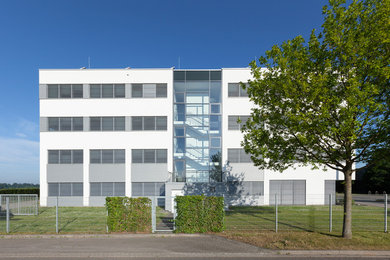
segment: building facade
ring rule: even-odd
[[[238,82],[245,82],[252,77],[248,68],[233,68],[213,70],[137,69],[43,69],[39,71],[40,125],[40,199],[42,207],[53,205],[58,196],[61,205],[78,206],[104,206],[106,196],[154,196],[160,198],[159,202],[171,211],[173,198],[178,195],[199,194],[224,196],[227,204],[265,205],[275,203],[275,193],[280,204],[323,204],[335,189],[335,180],[339,179],[338,173],[332,170],[324,171],[301,167],[290,169],[282,173],[260,170],[252,164],[250,158],[239,145],[242,140],[241,126],[247,119],[253,106]]]

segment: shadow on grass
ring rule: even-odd
[[[279,230],[300,231],[310,232],[314,232],[326,235],[334,236],[338,236],[325,231],[323,230],[326,228],[321,227],[326,219],[322,217],[316,214],[324,211],[322,210],[317,210],[315,207],[305,208],[304,214],[301,214],[297,220],[293,219],[289,221],[283,220],[280,219],[280,214],[291,217],[291,213],[288,208],[286,210],[283,207],[278,209],[279,218],[278,223]],[[231,207],[229,211],[226,211],[226,216],[231,217],[237,219],[243,223],[256,223],[250,227],[256,225],[260,226],[262,230],[275,230],[275,207],[251,206],[237,206],[235,207]],[[226,223],[230,222],[228,219]],[[273,227],[269,228],[271,224]]]
[[[59,227],[59,232],[64,231],[64,229],[72,223],[76,221],[77,219],[77,217],[74,217],[72,218],[65,223],[60,229]]]

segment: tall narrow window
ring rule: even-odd
[[[71,85],[69,84],[61,84],[60,87],[60,98],[71,98]]]
[[[159,98],[163,98],[167,97],[167,84],[156,84],[156,97]]]
[[[99,84],[91,84],[90,87],[90,97],[93,98],[101,98],[101,85]]]
[[[100,131],[101,129],[101,118],[99,117],[91,117],[90,120],[90,130],[93,131]]]
[[[143,117],[132,117],[132,130],[143,130]]]
[[[59,131],[59,118],[57,117],[50,117],[52,118],[48,118],[48,127],[49,131]]]
[[[81,84],[73,84],[72,87],[72,97],[75,98],[83,98],[83,85]]]
[[[113,98],[113,84],[102,84],[102,98]]]
[[[48,87],[48,98],[58,98],[59,94],[58,88],[58,84],[49,84]]]
[[[132,97],[135,98],[142,98],[143,96],[143,89],[142,84],[132,84]]]
[[[114,94],[115,98],[124,98],[125,96],[125,84],[116,84],[114,85],[114,89],[115,93]]]

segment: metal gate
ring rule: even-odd
[[[153,197],[149,197],[152,201],[152,229],[153,233],[158,232],[172,232],[174,229],[174,217],[173,213],[169,212],[170,211],[165,210],[165,198],[167,197],[154,196]]]
[[[11,214],[16,215],[38,215],[38,195],[34,194],[1,194],[0,197],[0,212],[5,212],[6,208],[6,203],[7,197],[9,200],[9,209]]]

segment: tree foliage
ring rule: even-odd
[[[361,1],[355,0],[348,7],[343,0],[329,0],[329,6],[323,7],[324,21],[321,32],[317,33],[313,30],[307,43],[301,35],[275,46],[259,59],[259,67],[256,61],[250,63],[253,77],[247,89],[250,98],[256,106],[252,111],[251,116],[243,129],[244,135],[243,145],[246,151],[252,154],[252,159],[259,168],[265,168],[281,171],[297,165],[311,165],[316,168],[330,168],[343,172],[346,180],[346,202],[345,211],[348,216],[345,220],[343,233],[345,237],[351,237],[350,222],[350,185],[355,163],[369,160],[373,153],[379,149],[385,149],[389,140],[390,74],[390,1],[370,0]]]

